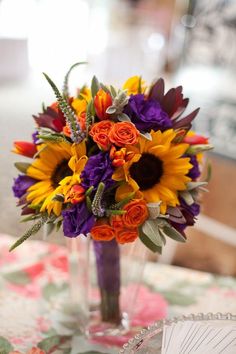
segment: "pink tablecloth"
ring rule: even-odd
[[[0,235],[0,352],[5,354],[15,350],[26,353],[33,347],[41,347],[45,353],[77,354],[82,353],[117,353],[114,340],[109,348],[101,344],[87,341],[75,328],[73,324],[73,318],[69,317],[62,309],[62,304],[68,297],[68,274],[67,251],[64,247],[40,241],[30,241],[26,242],[12,253],[8,252],[9,246],[14,242],[11,236]],[[227,312],[236,313],[236,280],[230,277],[216,277],[211,274],[194,271],[171,266],[152,263],[148,263],[145,269],[144,282],[140,290],[140,296],[136,305],[136,322],[140,325],[146,325],[165,316],[168,308],[168,317],[184,314],[203,312]],[[115,344],[122,344],[123,338]]]

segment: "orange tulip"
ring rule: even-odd
[[[106,113],[107,108],[112,105],[112,98],[110,94],[101,89],[97,92],[97,93],[94,99],[94,105],[97,117],[101,120],[107,119],[109,118],[109,114]]]
[[[82,186],[78,185],[73,185],[70,190],[68,194],[65,199],[65,202],[71,202],[72,204],[76,204],[84,200],[85,196],[85,190]]]
[[[12,152],[31,158],[37,153],[37,148],[35,144],[31,142],[19,141],[15,141],[14,144],[14,148]]]
[[[206,137],[195,134],[196,135],[186,136],[184,137],[183,142],[191,145],[204,144],[208,144],[208,138],[206,138]]]

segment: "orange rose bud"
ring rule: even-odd
[[[139,226],[144,223],[144,222],[148,217],[148,211],[146,203],[143,199],[135,199],[124,206],[123,209],[127,212],[121,216],[123,217],[122,218],[125,226],[129,228],[135,228]]]
[[[78,119],[80,126],[81,130],[85,131],[86,129],[86,112],[82,112],[79,116]]]
[[[76,204],[84,200],[85,196],[85,189],[80,185],[73,185],[65,199],[65,202],[71,202],[72,204]]]
[[[116,151],[115,152],[113,148],[112,154],[112,158],[111,155],[110,153],[110,156],[113,161],[112,162],[112,164],[113,166],[118,167],[122,166],[127,161],[125,160],[126,154],[126,148],[121,148],[120,150]]]
[[[116,145],[122,147],[126,145],[133,145],[137,143],[139,135],[139,132],[133,124],[129,122],[119,122],[114,124],[108,136],[109,136],[110,141]]]
[[[123,228],[124,226],[123,220],[121,215],[115,215],[111,216],[110,220],[111,226],[115,229],[119,228]]]
[[[110,225],[106,224],[95,224],[95,226],[91,229],[90,233],[93,239],[97,241],[109,241],[115,238],[115,232],[113,228]]]
[[[123,244],[132,242],[136,240],[138,236],[138,229],[131,229],[125,228],[123,229],[117,229],[116,232],[116,239],[118,243]]]
[[[15,141],[14,143],[14,147],[13,152],[17,154],[18,154],[31,158],[37,153],[37,148],[35,144],[31,142],[19,141]]]
[[[68,137],[71,137],[71,131],[69,126],[67,125],[63,127],[63,134]]]
[[[208,138],[206,138],[206,137],[195,134],[196,135],[189,136],[185,136],[183,140],[184,143],[187,143],[191,145],[204,144],[208,144]]]
[[[89,134],[98,145],[101,149],[106,151],[109,150],[111,144],[110,143],[110,139],[109,141],[108,135],[111,129],[114,124],[112,121],[107,120],[103,120],[103,121],[93,124]]]
[[[104,120],[109,118],[109,114],[106,113],[107,108],[112,105],[112,98],[110,94],[101,89],[97,92],[97,93],[94,99],[94,105],[96,113],[96,114],[100,120]]]

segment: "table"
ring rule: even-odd
[[[107,348],[104,344],[90,343],[81,336],[73,334],[73,326],[66,314],[62,313],[58,304],[68,293],[68,275],[67,250],[62,246],[39,241],[26,241],[22,246],[10,254],[8,250],[14,239],[7,235],[0,235],[0,354],[1,346],[9,349],[3,353],[8,353],[16,349],[21,353],[27,353],[30,348],[40,346],[45,352],[30,352],[36,354],[51,353],[72,354],[87,353],[118,353],[118,348],[114,346]],[[163,307],[163,301],[165,298],[167,317],[171,317],[186,314],[204,312],[220,312],[224,313],[228,312],[236,314],[236,279],[229,277],[217,276],[207,273],[166,265],[149,262],[145,267],[142,288],[149,294],[157,294]],[[161,317],[164,311],[159,311]],[[152,322],[160,318],[154,318]]]

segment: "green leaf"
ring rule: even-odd
[[[149,219],[145,221],[145,222],[142,226],[142,230],[143,232],[156,246],[161,247],[162,245],[162,239],[159,232],[159,226],[157,221],[155,220]]]
[[[38,215],[32,214],[34,215],[30,215],[20,220],[20,222],[26,222],[36,220],[42,217],[41,216],[40,214]]]
[[[162,247],[160,247],[156,245],[149,239],[147,235],[144,234],[141,228],[139,228],[139,237],[140,239],[147,248],[153,252],[156,253],[158,252],[160,255],[162,252]]]
[[[159,232],[162,239],[163,245],[166,245],[166,237],[165,239],[166,235],[161,228],[159,228]]]
[[[200,187],[205,186],[208,184],[206,181],[198,181],[200,182],[196,181],[198,182],[188,182],[187,184],[187,188],[189,191]]]
[[[93,76],[91,85],[91,89],[92,97],[94,98],[99,90],[100,88],[100,84],[96,76]]]
[[[190,145],[186,152],[188,154],[192,155],[196,155],[198,153],[211,150],[215,147],[214,146],[210,144],[197,144],[199,145],[195,144],[197,145]]]
[[[151,219],[156,219],[160,214],[160,208],[161,202],[157,202],[159,203],[148,203],[147,205],[149,213],[150,220]]]
[[[162,228],[162,232],[163,232],[165,236],[169,237],[174,240],[180,242],[185,243],[186,241],[185,237],[173,227],[169,224],[167,225],[166,225]]]
[[[10,342],[6,339],[4,337],[0,336],[0,354],[10,354],[8,353],[14,350],[14,349]]]
[[[51,199],[54,201],[62,202],[63,203],[65,199],[64,195],[62,194],[57,194]]]
[[[111,93],[108,87],[101,83],[100,82],[100,86],[104,92],[105,91],[107,93],[111,94]]]
[[[31,281],[30,277],[29,276],[26,272],[22,271],[14,271],[16,272],[12,272],[4,274],[3,276],[8,282],[19,285],[25,285],[30,283]]]
[[[138,93],[141,94],[142,92],[142,78],[140,75],[138,85]]]
[[[126,211],[124,210],[107,209],[105,210],[106,212],[106,216],[117,215],[122,215],[126,213]]]
[[[47,353],[51,352],[53,350],[58,349],[56,348],[60,346],[61,342],[62,344],[66,339],[70,339],[68,337],[64,336],[54,335],[56,336],[49,337],[39,342],[37,346],[41,349],[43,350]]]
[[[109,106],[106,110],[107,115],[108,114],[112,114],[116,113],[116,107],[115,107],[113,105]]]
[[[187,191],[183,191],[179,192],[180,195],[184,200],[187,204],[188,205],[192,205],[194,202],[193,196]]]
[[[120,122],[131,122],[131,120],[128,115],[124,114],[126,113],[122,113],[117,116],[119,117],[117,117]]]
[[[87,191],[85,192],[85,196],[89,196],[92,192],[94,188],[94,186],[90,186],[92,187],[89,187]]]
[[[91,213],[92,209],[92,204],[91,200],[89,196],[86,196],[86,204],[87,208]]]
[[[114,99],[117,95],[116,89],[111,85],[110,88],[111,94]]]
[[[146,132],[146,133],[141,132],[143,133],[140,132],[140,135],[146,139],[150,141],[152,141],[152,137],[150,133]]]
[[[20,172],[25,173],[27,172],[27,170],[31,165],[30,163],[20,162],[15,162],[14,165]]]
[[[53,283],[48,283],[50,284],[45,285],[42,292],[43,296],[46,300],[48,300],[52,297],[53,297],[59,293],[65,290],[67,286],[67,284],[65,283],[61,285],[60,286]]]

